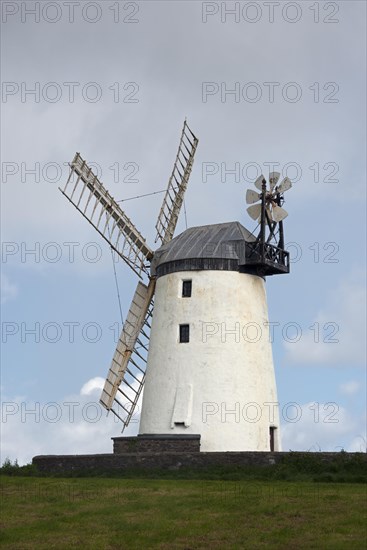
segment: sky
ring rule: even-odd
[[[274,328],[273,352],[282,424],[283,450],[366,451],[365,289],[366,123],[366,3],[361,1],[317,2],[252,2],[148,1],[130,2],[105,0],[97,2],[2,2],[2,125],[1,198],[2,456],[27,464],[35,455],[112,452],[111,437],[120,435],[121,426],[97,404],[122,323],[114,271],[115,267],[122,312],[126,316],[137,281],[135,274],[121,261],[113,263],[109,247],[58,190],[68,179],[68,165],[77,150],[93,167],[117,201],[166,189],[185,116],[199,143],[185,203],[188,227],[238,220],[251,231],[256,226],[246,212],[245,193],[260,173],[267,175],[273,169],[292,179],[293,187],[286,195],[285,241],[291,256],[291,274],[267,278],[269,316]],[[162,194],[119,203],[153,248]],[[138,433],[138,413],[124,434]],[[176,236],[186,228],[185,216],[181,213]]]

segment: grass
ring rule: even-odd
[[[12,549],[65,549],[81,547],[89,549],[208,549],[253,549],[270,547],[276,549],[329,548],[335,550],[348,548],[365,549],[367,532],[365,512],[366,506],[366,486],[358,483],[316,483],[308,481],[244,480],[140,479],[26,477],[3,475],[1,479],[2,507],[2,547]]]

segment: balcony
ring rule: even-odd
[[[262,243],[258,241],[253,242],[246,242],[245,259],[245,263],[241,265],[241,271],[255,273],[259,275],[265,276],[277,274],[289,273],[290,269],[289,252],[268,243]]]

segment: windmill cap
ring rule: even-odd
[[[192,270],[223,270],[238,271],[241,265],[245,263],[246,243],[256,241],[255,236],[237,221],[218,224],[201,226],[188,229],[158,249],[154,254],[151,265],[151,274],[158,277],[172,272]]]

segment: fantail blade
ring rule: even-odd
[[[275,205],[274,205],[272,209],[272,213],[273,219],[275,222],[279,222],[285,219],[288,215],[287,211],[279,206]]]
[[[262,191],[262,186],[264,178],[265,179],[263,175],[261,174],[256,180],[254,184],[256,188]]]
[[[252,204],[256,202],[261,199],[261,194],[260,194],[253,190],[249,189],[246,193],[246,203],[248,204]]]
[[[287,178],[284,178],[279,186],[278,185],[277,192],[279,193],[283,193],[288,190],[292,187],[292,184],[290,179],[286,177]]]
[[[261,204],[256,204],[247,208],[247,211],[251,218],[255,220],[259,219],[258,218],[261,214]]]
[[[273,218],[272,213],[270,207],[271,206],[267,206],[265,207],[266,211],[267,215],[268,215],[269,221],[273,221]]]
[[[270,190],[272,191],[279,180],[280,174],[279,172],[272,172],[269,174],[269,178]]]

